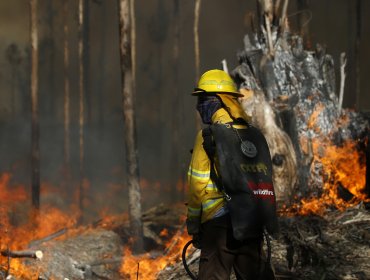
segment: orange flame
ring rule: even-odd
[[[76,224],[77,214],[73,215],[64,212],[56,208],[48,206],[42,206],[37,213],[31,209],[30,200],[29,196],[25,190],[24,186],[16,185],[11,185],[11,174],[5,173],[0,176],[0,199],[1,203],[0,212],[0,250],[4,251],[9,249],[15,251],[20,250],[24,250],[32,240],[36,240],[49,235],[65,227],[71,227]],[[36,271],[30,271],[29,268],[25,267],[19,259],[9,259],[9,273],[14,276],[23,279],[37,279]],[[41,187],[42,194],[49,193],[53,193],[47,184],[43,184]],[[4,268],[8,267],[8,262],[5,256],[0,259],[0,265]],[[73,212],[78,214],[78,211]]]
[[[302,199],[299,205],[294,205],[292,209],[295,209],[300,215],[313,214],[311,213],[322,215],[329,206],[335,206],[337,209],[342,210],[355,205],[362,201],[367,201],[366,195],[364,194],[366,166],[361,160],[362,156],[356,147],[356,142],[348,140],[339,147],[329,143],[329,141],[324,142],[316,139],[312,140],[314,156],[314,163],[321,163],[323,172],[323,190],[322,195],[318,198]],[[345,201],[338,193],[338,186],[341,186],[347,190],[352,197],[349,201]]]
[[[11,178],[11,174],[7,173],[5,173],[0,176],[0,200],[2,204],[6,204],[8,205],[15,202],[21,202],[26,200],[27,196],[25,190],[22,186],[10,186],[9,182]]]
[[[125,248],[123,254],[123,262],[120,271],[124,279],[137,279],[153,280],[157,279],[157,274],[161,271],[166,267],[174,264],[180,260],[182,249],[187,242],[192,238],[187,235],[187,233],[181,230],[171,238],[166,244],[165,254],[162,256],[152,256],[148,253],[138,256],[134,256],[131,251],[128,247]]]

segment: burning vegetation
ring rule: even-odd
[[[0,214],[1,218],[1,261],[0,274],[11,279],[134,279],[156,279],[158,273],[167,266],[176,263],[179,259],[179,253],[184,244],[189,240],[189,236],[184,232],[184,206],[178,206],[167,207],[160,205],[145,212],[142,216],[146,246],[150,252],[139,255],[133,255],[130,246],[132,242],[127,214],[113,216],[106,214],[90,224],[83,226],[78,225],[78,211],[74,211],[74,206],[68,211],[49,206],[43,206],[39,212],[30,212],[29,198],[24,187],[11,185],[11,174],[2,174],[0,182],[2,205]],[[48,191],[42,188],[44,194]]]
[[[317,141],[313,141],[314,157],[312,168],[320,168],[322,179],[322,189],[316,197],[312,198],[305,198],[301,200],[300,205],[295,206],[297,213],[303,215],[312,214],[323,215],[327,209],[334,208],[342,211],[350,207],[357,205],[362,202],[368,202],[370,201],[365,191],[366,181],[365,183],[366,174],[365,153],[357,148],[357,142],[348,140],[340,146],[330,145]]]
[[[127,215],[113,216],[107,214],[88,226],[77,226],[78,216],[52,207],[43,207],[38,215],[28,215],[28,198],[24,187],[11,185],[11,174],[2,174],[0,187],[2,196],[1,221],[1,272],[3,276],[12,275],[12,279],[60,279],[64,277],[70,279],[126,279],[188,279],[180,261],[181,252],[184,245],[190,238],[186,233],[184,225],[184,207],[180,205],[171,207],[159,206],[151,209],[143,214],[144,233],[151,249],[147,254],[133,255],[130,248],[131,239]],[[366,266],[362,259],[366,254],[368,224],[370,220],[370,214],[361,207],[366,198],[363,192],[365,169],[363,154],[352,152],[356,149],[353,142],[344,143],[341,147],[320,145],[313,143],[315,157],[313,165],[322,165],[324,187],[317,197],[303,199],[289,208],[282,209],[280,222],[283,237],[273,241],[273,262],[278,275],[294,279],[295,275],[314,276],[317,270],[312,271],[312,266],[322,267],[322,274],[335,275],[335,264],[346,261],[345,267],[353,269],[348,258],[353,255],[362,258],[357,263]],[[190,249],[187,260],[192,270],[196,273],[199,250]],[[343,198],[338,186],[347,190],[352,195]],[[28,254],[29,259],[19,258],[9,253]],[[42,252],[40,258],[30,254],[38,251]],[[367,279],[365,278],[347,278],[351,279]],[[359,175],[355,179],[352,174]],[[348,246],[354,246],[349,251]],[[352,155],[347,157],[350,150]]]

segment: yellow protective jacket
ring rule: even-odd
[[[217,212],[223,207],[225,203],[223,195],[217,188],[213,181],[210,178],[210,161],[203,147],[203,142],[202,131],[199,131],[196,138],[188,173],[188,179],[189,189],[187,205],[188,206],[187,221],[188,233],[191,234],[198,233],[200,224],[212,219]],[[223,96],[221,97],[226,108],[222,108],[216,111],[212,118],[212,123],[229,123],[234,120],[229,116],[231,115],[235,118],[242,118],[247,120],[248,118],[235,100],[227,98],[227,106]]]

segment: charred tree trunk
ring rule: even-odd
[[[143,252],[143,227],[141,218],[142,214],[141,205],[141,196],[139,180],[138,154],[137,149],[134,100],[134,88],[132,68],[131,31],[131,11],[130,6],[133,0],[118,0],[119,9],[120,43],[120,52],[122,79],[123,115],[125,130],[125,137],[127,165],[127,171],[129,198],[129,214],[131,231],[134,238],[133,248],[135,253]]]
[[[172,136],[172,147],[170,165],[168,169],[169,170],[174,167],[174,172],[171,172],[171,180],[170,182],[172,186],[172,198],[176,199],[178,195],[177,182],[178,182],[182,185],[181,174],[180,176],[181,166],[179,160],[179,155],[181,148],[179,142],[179,136],[181,124],[180,122],[181,112],[181,97],[179,94],[178,86],[179,80],[179,46],[180,48],[179,41],[180,37],[179,22],[180,13],[179,8],[180,3],[179,0],[175,0],[174,5],[173,15],[174,29],[174,33],[173,40],[174,38],[173,49],[173,64],[172,66],[173,82],[172,111]]]
[[[47,63],[49,70],[46,75],[47,75],[47,87],[48,91],[53,93],[56,89],[55,84],[55,76],[54,72],[55,60],[56,57],[54,49],[55,45],[54,34],[54,26],[55,28],[54,21],[54,6],[53,1],[46,1],[46,16],[47,34],[49,42],[49,46],[46,50],[46,54],[43,55],[47,57]],[[48,103],[47,110],[48,114],[53,114],[55,111],[55,100],[54,95],[48,94],[47,105]]]
[[[132,86],[132,95],[133,97],[136,92],[136,28],[135,7],[135,0],[129,0],[128,5],[129,3],[129,21],[128,26],[130,29],[130,49],[131,55],[130,53],[131,59],[131,66],[132,80],[131,78]],[[135,128],[134,131],[136,130]]]
[[[63,3],[64,31],[64,169],[65,177],[67,181],[67,186],[70,190],[69,186],[70,166],[70,96],[69,73],[69,39],[68,16],[68,0],[65,0]]]
[[[31,147],[32,145],[31,157],[32,179],[32,205],[37,211],[40,206],[40,165],[39,130],[39,121],[38,98],[38,38],[37,15],[37,0],[30,0],[30,8],[31,30],[30,29],[31,40],[31,90],[32,130],[31,135],[32,133]]]
[[[268,44],[269,55],[273,55],[274,49],[272,42],[271,33],[272,32],[271,28],[273,21],[273,10],[274,12],[273,5],[273,1],[271,0],[258,0],[261,14],[260,17],[262,21],[261,29],[265,32],[267,36],[266,37]]]
[[[355,83],[356,103],[356,107],[359,111],[361,109],[360,90],[360,56],[361,34],[362,24],[361,9],[362,1],[360,0],[356,0],[356,35],[354,52],[355,62]]]
[[[195,86],[198,82],[199,77],[200,79],[200,57],[199,36],[199,24],[200,14],[201,4],[201,0],[195,0],[194,17],[194,25],[193,29],[194,37],[194,43],[195,63]],[[196,113],[196,129],[199,130],[201,129],[201,121],[200,117],[198,113]]]
[[[307,195],[309,191],[308,184],[310,172],[310,168],[312,161],[312,154],[304,155],[301,149],[299,135],[297,129],[297,125],[296,116],[293,107],[288,107],[278,113],[279,117],[281,121],[281,127],[289,136],[294,149],[296,161],[295,167],[300,166],[296,172],[297,176],[296,180],[299,185],[303,196]]]
[[[91,90],[89,81],[90,77],[89,73],[90,67],[90,48],[89,44],[90,40],[90,0],[84,0],[83,5],[83,13],[82,17],[83,25],[82,29],[83,51],[83,56],[84,72],[83,83],[84,93],[84,97],[86,104],[86,108],[87,122],[91,122],[92,116],[92,109]]]
[[[278,200],[289,202],[289,197],[293,198],[293,187],[297,198],[305,197],[309,194],[320,194],[329,181],[323,174],[322,166],[320,160],[324,155],[325,148],[317,147],[318,143],[335,146],[354,139],[361,139],[368,122],[356,113],[350,114],[345,110],[341,110],[336,92],[335,74],[333,58],[322,47],[318,46],[314,54],[304,50],[303,40],[300,36],[292,35],[286,28],[281,25],[285,17],[287,0],[284,3],[281,14],[282,19],[277,27],[277,20],[270,21],[271,7],[271,1],[259,0],[258,5],[260,11],[261,23],[260,30],[251,41],[247,35],[244,40],[245,48],[239,55],[240,64],[231,74],[242,89],[252,90],[255,94],[243,99],[244,109],[253,111],[252,115],[256,123],[265,134],[272,154],[273,163],[275,188]],[[344,78],[340,88],[344,88]],[[348,121],[344,122],[347,117]]]
[[[84,205],[84,197],[85,197],[83,185],[84,173],[84,97],[85,93],[84,82],[85,78],[84,63],[84,42],[83,38],[84,22],[84,0],[79,0],[79,17],[78,40],[79,40],[78,44],[79,48],[79,166],[79,174],[80,178],[79,189],[79,206],[81,213],[80,219],[80,223],[84,222],[83,221]]]
[[[104,137],[104,111],[105,105],[104,92],[104,88],[107,80],[106,75],[105,61],[106,55],[105,56],[108,39],[107,32],[104,31],[104,27],[102,25],[100,31],[101,36],[100,40],[99,61],[99,65],[101,65],[99,78],[99,82],[97,86],[98,102],[98,119],[99,127],[101,132],[99,135],[100,137]],[[108,2],[101,2],[101,22],[107,22],[107,6]]]

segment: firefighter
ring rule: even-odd
[[[221,138],[238,139],[240,133],[249,127],[250,119],[238,103],[237,98],[243,96],[238,91],[231,77],[224,71],[217,69],[204,72],[192,94],[198,98],[196,107],[204,124],[213,127],[220,127],[221,130],[213,130],[216,134],[208,137],[204,129],[197,134],[188,173],[189,190],[187,204],[187,231],[193,238],[193,245],[201,250],[198,279],[202,280],[221,279],[229,279],[233,267],[238,279],[258,279],[262,268],[261,254],[263,241],[263,223],[245,225],[244,221],[248,210],[244,211],[244,207],[252,200],[243,193],[230,189],[227,185],[240,185],[238,177],[243,179],[243,175],[239,176],[231,162],[225,164],[224,160],[229,161],[239,157],[252,167],[258,164],[266,166],[263,172],[258,172],[258,168],[250,168],[246,178],[250,181],[250,186],[256,186],[255,194],[269,195],[273,194],[271,174],[271,165],[269,161],[261,161],[259,156],[255,156],[250,160],[245,156],[236,154],[232,149],[228,150],[227,141],[218,141],[217,137]],[[205,138],[217,140],[211,154],[209,141]],[[265,182],[263,186],[270,186],[269,190],[261,190],[259,183],[261,180]],[[255,140],[265,144],[262,149],[257,143],[258,150],[266,150],[267,145],[264,141]],[[223,146],[217,146],[217,142],[223,142]],[[251,148],[248,152],[253,153],[253,142]],[[225,129],[226,136],[221,135]],[[259,158],[256,164],[254,158]],[[231,176],[228,172],[235,172]],[[216,136],[219,131],[221,136]],[[251,181],[256,180],[256,185]],[[265,152],[265,158],[269,151]],[[238,221],[242,221],[240,227]]]

